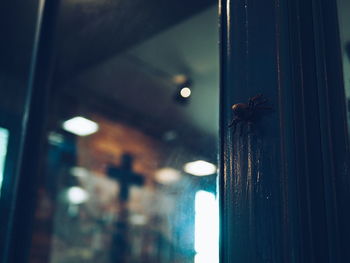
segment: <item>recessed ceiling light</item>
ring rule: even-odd
[[[74,134],[81,136],[86,136],[94,133],[99,130],[97,129],[99,128],[98,124],[92,121],[80,116],[78,116],[64,122],[63,125],[63,129]]]
[[[191,89],[187,87],[183,87],[180,91],[180,95],[184,98],[186,98],[190,97],[191,93]]]
[[[214,164],[201,160],[197,160],[197,161],[186,163],[184,166],[184,171],[190,174],[197,176],[203,176],[210,175],[216,173],[216,167]]]
[[[159,183],[166,185],[174,183],[180,180],[181,176],[181,174],[178,170],[168,167],[164,168],[162,168],[158,170],[155,174],[155,180]]]
[[[70,187],[67,191],[67,197],[70,203],[75,204],[79,204],[83,203],[88,200],[89,196],[87,192],[83,188],[75,186],[74,187]]]

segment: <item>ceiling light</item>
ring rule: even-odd
[[[63,125],[63,129],[74,134],[81,136],[86,136],[94,133],[99,130],[97,129],[99,128],[98,124],[94,122],[83,117],[78,116],[64,122]]]
[[[193,86],[191,80],[187,78],[185,78],[182,83],[178,83],[174,96],[175,101],[180,104],[185,105],[189,103],[192,90]]]
[[[197,160],[197,161],[186,163],[184,166],[184,171],[190,174],[197,176],[203,176],[210,175],[216,173],[216,167],[214,164],[201,160]]]
[[[67,197],[70,203],[75,204],[79,204],[83,203],[88,200],[89,196],[87,192],[82,188],[81,187],[73,186],[75,187],[70,187],[67,191]]]
[[[155,174],[155,180],[159,183],[166,185],[179,181],[181,177],[181,173],[177,170],[172,168],[160,168]]]
[[[191,92],[190,88],[186,87],[184,87],[180,90],[180,94],[183,98],[187,98],[190,97],[191,93]]]

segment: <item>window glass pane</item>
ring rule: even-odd
[[[19,0],[11,1],[0,1],[0,30],[1,34],[0,47],[0,216],[0,253],[1,261],[8,262],[7,258],[9,246],[9,237],[12,236],[13,226],[13,217],[15,209],[15,198],[17,195],[18,171],[21,154],[23,137],[26,127],[25,122],[27,115],[27,103],[30,96],[30,83],[32,79],[30,77],[33,72],[33,65],[34,51],[36,47],[35,37],[38,29],[37,22],[40,17],[40,1],[29,0],[24,2]]]
[[[1,128],[0,126],[0,194],[1,192],[2,184],[4,173],[6,157],[7,153],[8,139],[9,134],[7,129]]]
[[[44,171],[31,253],[31,262],[69,263],[92,262],[106,263],[159,262],[174,262],[218,263],[218,205],[217,201],[219,69],[218,46],[217,2],[212,0],[170,1],[79,1],[62,1],[59,14],[56,49],[57,59],[52,85]]]
[[[350,1],[346,0],[338,0],[338,6],[339,20],[340,28],[341,42],[341,46],[343,54],[343,65],[344,83],[347,102],[348,124],[348,130],[350,133],[350,15],[349,17],[350,11]]]

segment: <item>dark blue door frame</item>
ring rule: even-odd
[[[349,243],[349,212],[346,206],[350,202],[349,175],[349,146],[346,121],[345,102],[336,6],[336,1],[292,0],[288,1],[270,0],[266,1],[250,0],[222,0],[220,4],[221,22],[221,89],[221,207],[221,262],[348,262],[350,258],[346,247]],[[261,92],[269,98],[275,109],[273,113],[248,126],[249,132],[240,136],[227,128],[232,116],[230,108],[233,103],[242,102]]]
[[[9,222],[5,222],[7,227],[6,232],[1,233],[1,240],[5,243],[0,250],[0,261],[8,263],[21,263],[28,262],[31,244],[32,231],[32,227],[36,203],[41,161],[40,157],[42,152],[43,143],[46,137],[44,130],[47,116],[47,105],[54,56],[53,48],[54,44],[54,36],[57,7],[59,1],[52,1],[41,0],[37,1],[30,1],[24,5],[18,1],[9,1],[4,11],[3,21],[10,21],[15,20],[19,24],[18,28],[26,27],[26,21],[30,22],[29,28],[34,27],[33,32],[26,32],[26,37],[32,39],[32,43],[28,73],[25,84],[27,92],[24,108],[24,115],[20,121],[22,127],[18,128],[16,144],[11,146],[19,145],[19,151],[14,162],[16,162],[16,168],[12,170],[12,174],[2,196],[1,202],[6,203],[8,213],[5,218]],[[16,52],[18,47],[18,43],[13,43],[13,51]],[[13,32],[13,34],[24,34],[24,32]],[[21,16],[24,11],[25,15]],[[7,178],[3,180],[6,182]]]

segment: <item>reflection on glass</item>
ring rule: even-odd
[[[5,166],[6,157],[7,153],[8,137],[9,135],[8,130],[0,127],[0,194],[1,192],[2,184],[4,172]]]
[[[349,17],[350,9],[350,1],[346,0],[338,0],[338,10],[340,30],[341,40],[341,46],[343,53],[343,68],[344,82],[346,98],[347,102],[348,126],[348,130],[350,133],[350,15]]]
[[[33,239],[31,262],[69,263],[91,262],[106,263],[195,263],[218,263],[218,209],[216,196],[218,121],[218,79],[217,8],[214,1],[184,1],[167,1],[168,6],[159,11],[158,1],[147,1],[147,8],[136,8],[137,3],[143,6],[145,1],[125,1],[134,8],[128,10],[122,7],[82,1],[72,6],[71,0],[61,7],[60,29],[69,21],[80,23],[83,29],[77,26],[59,33],[58,58],[51,100],[46,161],[46,180],[40,192],[40,202],[36,217],[37,227]],[[99,11],[107,13],[98,17]]]
[[[64,122],[63,125],[63,129],[79,136],[85,136],[89,135],[98,131],[98,124],[85,118],[78,116]]]

